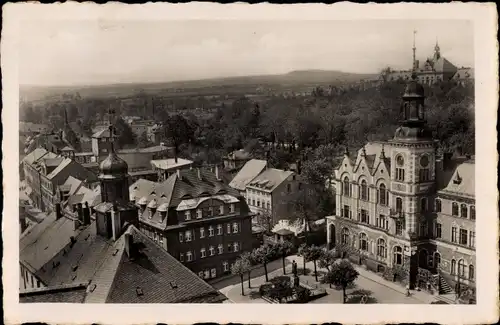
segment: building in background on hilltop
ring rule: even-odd
[[[251,154],[243,149],[239,149],[232,152],[227,155],[228,156],[223,157],[224,167],[226,170],[233,171],[237,171],[241,168],[242,168],[245,163],[251,159]]]
[[[327,217],[327,240],[329,247],[391,280],[407,284],[413,289],[417,287],[434,293],[460,295],[473,292],[475,287],[475,229],[474,162],[470,157],[453,158],[448,154],[441,155],[431,132],[426,126],[424,102],[424,90],[415,78],[407,85],[402,102],[402,124],[396,131],[393,139],[386,142],[369,143],[353,156],[346,152],[343,160],[335,171],[336,203],[335,215]]]
[[[206,169],[193,168],[191,169],[179,169],[162,183],[156,183],[144,180],[139,180],[130,186],[131,200],[135,202],[139,212],[140,229],[148,236],[203,279],[213,279],[229,273],[231,265],[241,253],[252,249],[252,231],[251,222],[252,214],[245,201],[238,192],[222,182],[218,169],[213,173]]]
[[[83,208],[80,203],[75,211],[63,211],[59,203],[56,207],[55,212],[20,238],[20,302],[127,303],[220,303],[226,298],[180,263],[164,249],[137,229],[138,221],[137,207],[129,201],[127,163],[119,158],[111,147],[110,155],[100,164],[101,202],[92,209],[87,205]]]

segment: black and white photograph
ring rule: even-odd
[[[480,277],[491,262],[479,262],[479,242],[483,229],[497,229],[496,192],[485,196],[477,188],[485,176],[476,181],[477,170],[489,168],[487,150],[495,150],[480,135],[481,128],[494,131],[495,102],[478,107],[478,87],[495,92],[495,84],[478,83],[479,67],[478,28],[474,19],[379,18],[375,19],[298,19],[165,19],[129,19],[105,11],[97,18],[30,16],[19,21],[16,33],[17,86],[14,107],[4,106],[4,193],[9,186],[13,237],[18,249],[19,266],[8,260],[18,277],[18,293],[12,299],[24,308],[51,306],[58,303],[86,305],[169,304],[197,306],[223,304],[227,308],[266,308],[276,305],[299,304],[304,307],[369,305],[375,310],[383,305],[409,305],[424,314],[423,305],[479,306],[479,287],[498,284]],[[6,171],[6,142],[10,143],[10,171]],[[18,123],[17,133],[5,131],[6,123]],[[18,120],[6,121],[5,110],[18,114]],[[496,170],[488,170],[490,181]],[[496,150],[489,157],[496,161]]]

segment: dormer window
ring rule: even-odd
[[[219,215],[223,215],[224,213],[224,205],[220,205],[219,208]]]
[[[457,185],[461,184],[462,180],[462,179],[459,174],[458,171],[453,181],[453,183]]]
[[[191,220],[191,212],[190,210],[186,210],[185,213],[185,220],[187,221]]]
[[[235,211],[235,206],[233,202],[231,205],[230,203],[230,213],[234,213]]]
[[[196,211],[197,217],[197,219],[201,219],[203,215],[203,213],[201,209],[197,209]]]

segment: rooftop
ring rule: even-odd
[[[286,171],[278,169],[272,168],[268,168],[261,173],[248,183],[248,186],[256,187],[262,189],[264,189],[268,191],[272,191],[280,185],[284,181],[290,176],[295,173],[291,171]]]
[[[248,161],[236,175],[230,183],[229,186],[236,189],[241,191],[245,190],[247,184],[258,175],[266,168],[267,162],[264,160],[253,159]]]
[[[193,162],[193,161],[185,159],[180,158],[174,159],[176,158],[169,158],[167,159],[155,160],[151,160],[151,165],[156,168],[164,170],[167,170],[176,168],[184,166],[188,166],[194,163]]]

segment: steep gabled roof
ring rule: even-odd
[[[448,194],[464,197],[471,198],[475,198],[475,163],[472,161],[465,161],[458,164],[452,171],[451,177],[446,178],[447,184],[439,193]]]
[[[37,148],[36,148],[28,154],[23,158],[23,162],[25,162],[31,165],[32,164],[36,161],[43,157],[48,153],[49,153],[46,149],[39,147]]]
[[[247,184],[253,179],[257,176],[266,168],[267,163],[268,162],[264,160],[252,159],[246,163],[229,184],[229,186],[236,189],[241,191],[245,190]]]
[[[110,137],[110,133],[109,128],[105,127],[103,127],[103,128],[95,132],[92,136],[92,138],[108,138]]]
[[[286,171],[278,169],[272,168],[268,168],[261,173],[248,183],[248,186],[257,187],[263,189],[267,191],[272,191],[278,187],[282,183],[290,176],[295,173],[291,171]]]

